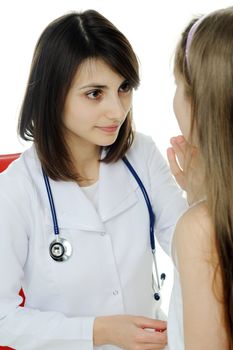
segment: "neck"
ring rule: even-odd
[[[96,147],[94,148],[89,149],[85,148],[86,149],[79,148],[73,151],[71,151],[75,167],[78,167],[80,170],[87,165],[88,166],[92,163],[96,163],[99,161],[100,153],[100,147]]]
[[[86,141],[78,140],[82,142],[68,142],[72,160],[75,168],[78,173],[81,177],[80,181],[77,182],[82,186],[86,186],[90,185],[94,183],[98,180],[99,176],[99,166],[100,150],[100,146],[95,145],[90,143]]]

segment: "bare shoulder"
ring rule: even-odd
[[[187,349],[204,349],[208,350],[227,349],[226,340],[225,326],[223,322],[223,305],[222,298],[223,288],[219,264],[218,255],[214,244],[215,240],[214,227],[205,202],[200,202],[189,209],[180,219],[177,226],[174,238],[174,245],[176,256],[175,260],[179,274],[179,279],[182,293],[185,343]]]
[[[177,224],[177,228],[182,231],[184,229],[189,228],[189,230],[193,231],[197,229],[203,231],[207,230],[208,231],[213,227],[211,219],[208,210],[207,206],[205,201],[202,201],[191,207],[182,215]]]
[[[202,201],[188,209],[179,220],[177,224],[174,236],[174,245],[176,250],[178,254],[190,256],[194,254],[204,254],[206,258],[206,252],[213,253],[214,229],[211,218],[209,214],[207,206],[205,201]]]

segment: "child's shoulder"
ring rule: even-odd
[[[207,226],[211,225],[211,220],[208,209],[207,204],[205,199],[203,199],[190,206],[189,208],[183,215],[180,219],[178,223],[179,227],[183,228],[183,226],[190,226],[191,229],[192,227],[196,229],[200,226],[203,228],[207,228]]]
[[[176,250],[179,253],[189,256],[193,254],[204,254],[208,251],[212,251],[214,239],[214,229],[213,225],[208,209],[205,199],[190,207],[181,217],[178,222],[176,228],[174,236],[174,242]]]

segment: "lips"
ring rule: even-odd
[[[112,126],[108,126],[98,127],[99,129],[105,132],[112,133],[116,132],[118,130],[119,126],[120,125],[110,125]]]

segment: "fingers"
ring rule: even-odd
[[[178,163],[177,162],[176,156],[175,152],[173,148],[168,148],[167,151],[167,156],[172,173],[175,177],[181,175],[179,174],[183,172],[182,171]]]
[[[169,164],[171,171],[177,182],[183,190],[186,190],[186,178],[184,173],[177,161],[176,155],[174,149],[172,148],[168,148],[167,151],[167,156]]]
[[[172,147],[168,148],[167,152],[167,156],[169,164],[171,171],[175,178],[177,182],[183,190],[187,191],[187,164],[189,169],[191,166],[191,159],[193,155],[193,152],[195,152],[195,147],[191,146],[185,139],[182,135],[179,135],[175,137],[172,137],[170,141]]]
[[[141,342],[144,343],[150,343],[155,345],[156,344],[161,345],[161,344],[163,345],[167,343],[167,333],[165,329],[163,332],[159,332],[144,330],[141,337]]]
[[[143,350],[164,349],[167,342],[167,331],[166,333],[167,323],[163,321],[151,319],[146,317],[126,315],[116,315],[114,316],[108,316],[96,317],[94,325],[94,344],[96,345],[111,344],[123,349],[138,349]]]
[[[187,159],[187,153],[190,157],[198,155],[197,154],[197,147],[187,142],[185,138],[181,135],[177,135],[179,136],[173,137],[171,138],[170,142],[175,153],[182,168],[183,170],[184,168],[184,164],[186,157]]]
[[[183,136],[180,135],[176,137],[172,137],[170,141],[173,149],[178,159],[178,161],[182,169],[184,169],[184,161],[185,155],[187,151],[188,147],[189,147],[187,142]]]
[[[138,320],[137,324],[140,328],[145,329],[159,330],[163,331],[167,329],[167,322],[161,320],[157,320],[144,317],[139,317]]]
[[[161,333],[162,332],[155,332],[150,330],[144,330],[140,336],[139,340],[138,338],[138,343],[141,344],[142,344],[142,348],[146,350],[160,349],[164,349],[167,344],[167,334],[166,330]]]

